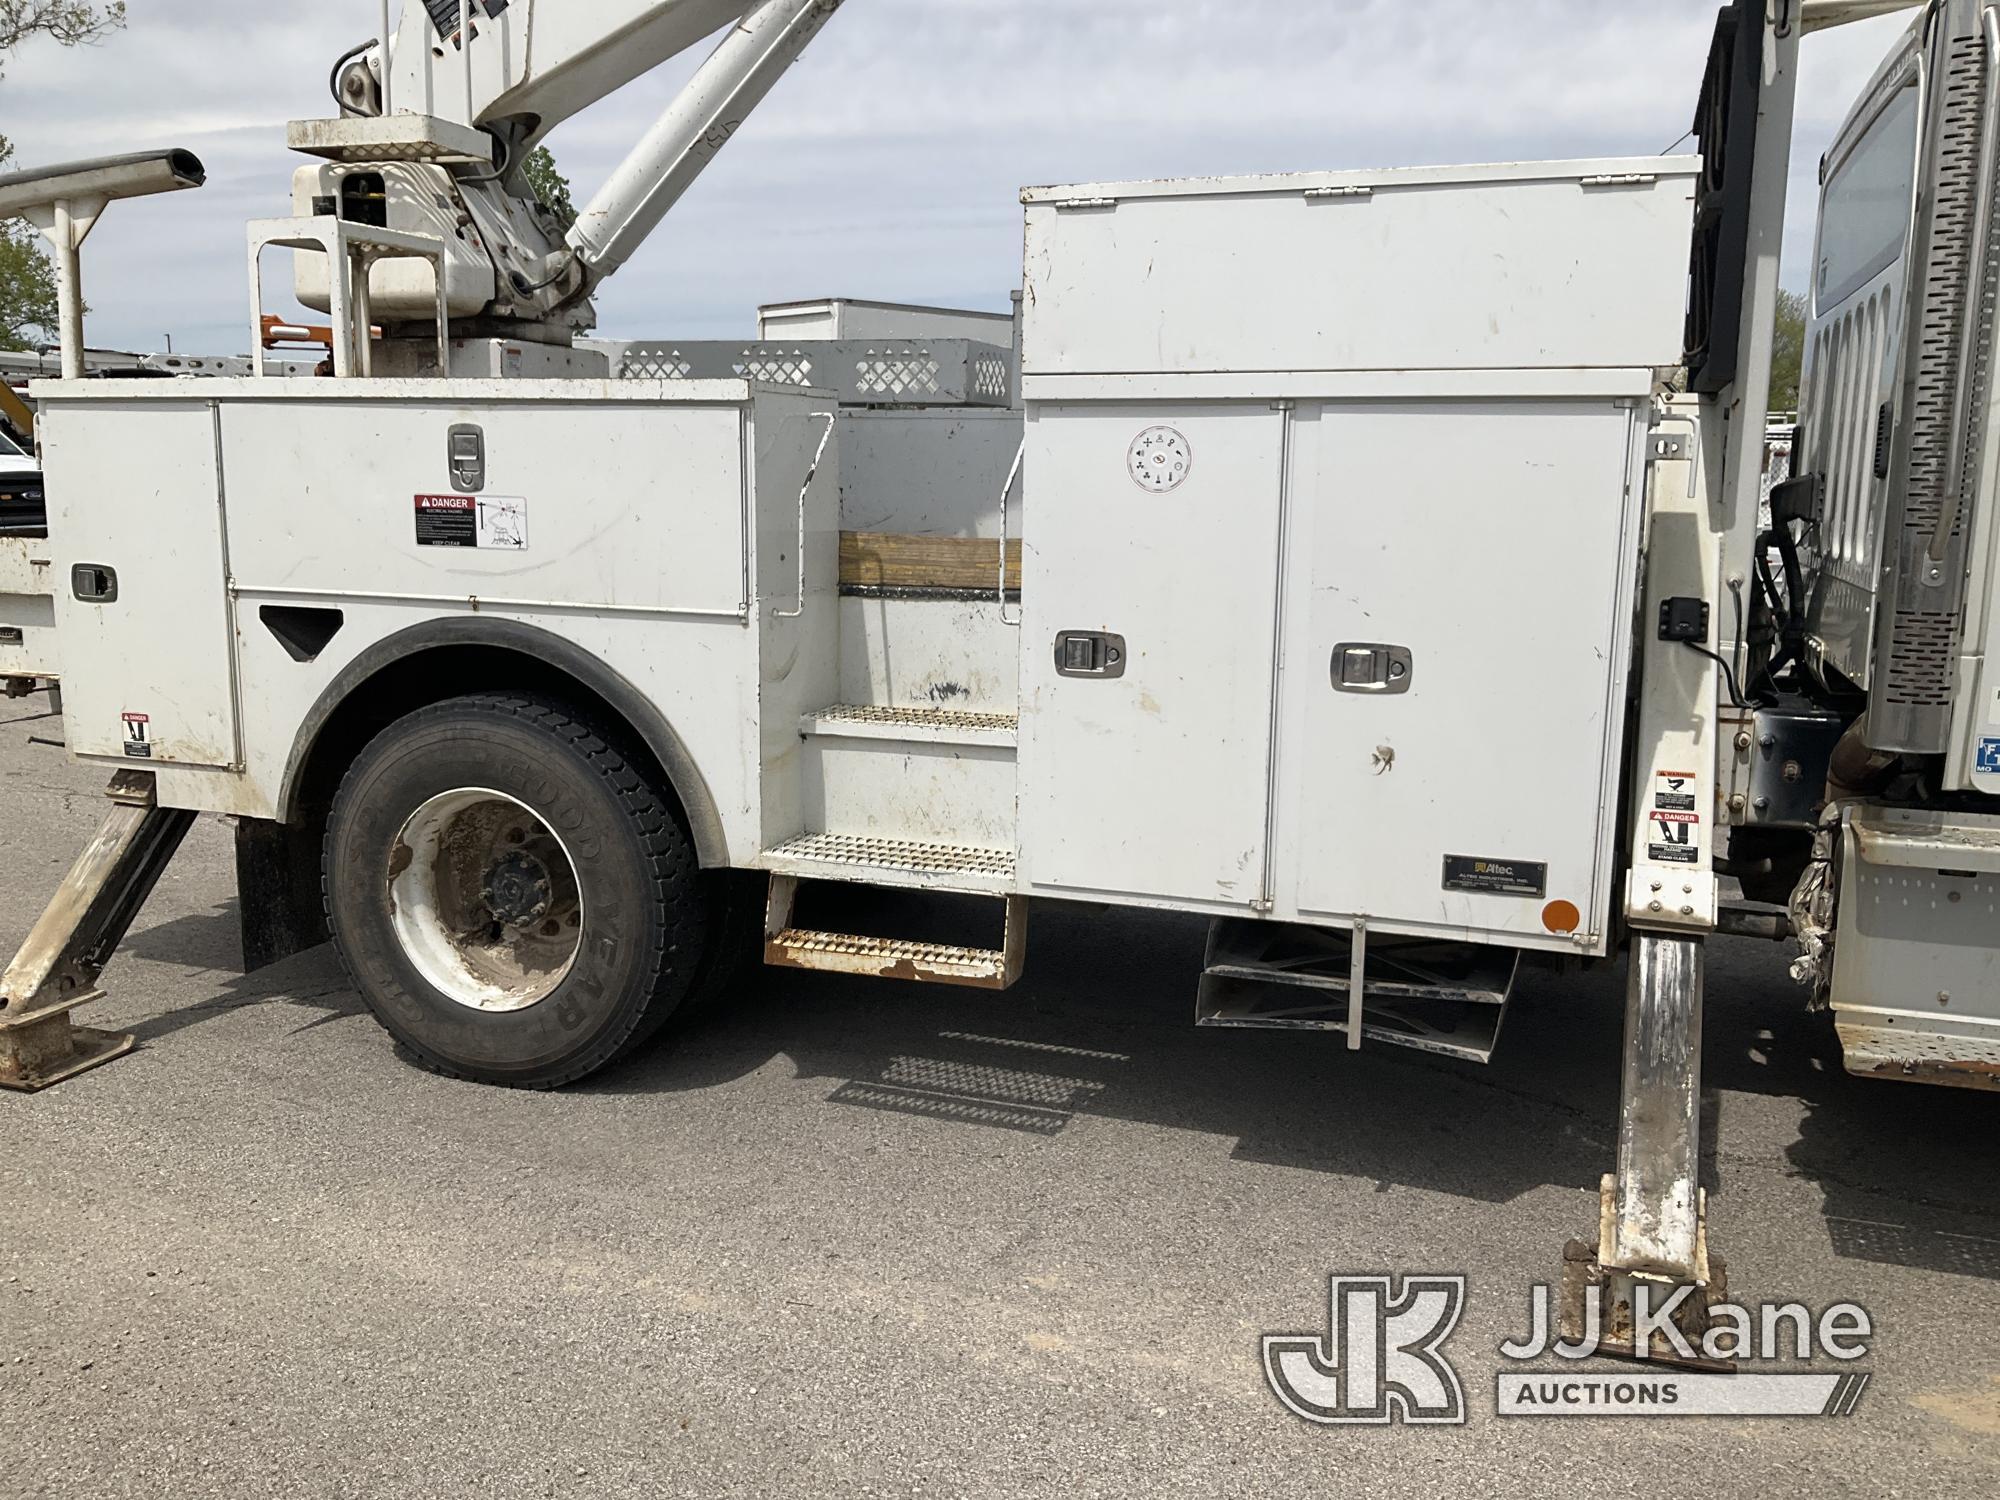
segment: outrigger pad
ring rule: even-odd
[[[98,992],[89,992],[62,1006],[44,1009],[11,1022],[0,1018],[0,1088],[27,1093],[39,1091],[133,1050],[137,1040],[132,1034],[73,1025],[68,1012],[76,1006],[99,997]]]
[[[1698,1249],[1702,1280],[1683,1283],[1606,1266],[1601,1257],[1609,1253],[1608,1217],[1613,1211],[1615,1180],[1607,1174],[1601,1184],[1601,1212],[1608,1225],[1598,1246],[1576,1238],[1566,1242],[1560,1287],[1559,1332],[1565,1342],[1578,1345],[1590,1331],[1589,1304],[1594,1294],[1598,1302],[1596,1352],[1604,1356],[1706,1371],[1732,1372],[1735,1362],[1700,1357],[1700,1342],[1711,1326],[1711,1309],[1728,1298],[1726,1262],[1707,1253],[1705,1198],[1703,1193],[1698,1224]],[[1636,1282],[1649,1286],[1652,1307],[1662,1306],[1682,1284],[1692,1288],[1670,1319],[1697,1357],[1686,1358],[1663,1331],[1651,1334],[1644,1354],[1635,1347],[1632,1289]]]
[[[74,1026],[69,1012],[103,995],[95,984],[196,818],[193,811],[159,807],[152,773],[122,768],[106,788],[111,810],[0,977],[0,1087],[34,1092],[132,1050],[136,1040],[131,1035]]]

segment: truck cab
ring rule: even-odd
[[[1799,427],[1790,479],[1772,491],[1772,514],[1755,551],[1746,687],[1784,690],[1845,726],[1831,765],[1821,821],[1790,834],[1800,878],[1793,907],[1809,949],[1804,974],[1834,1010],[1850,1070],[1990,1086],[2000,1074],[2000,998],[1987,977],[1992,902],[2000,890],[2000,612],[1996,612],[1996,484],[1991,393],[2000,274],[2000,227],[1994,215],[2000,88],[2000,9],[1982,0],[1932,0],[1874,73],[1823,161]],[[1831,958],[1815,945],[1830,934]]]

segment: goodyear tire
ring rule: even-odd
[[[457,699],[422,709],[390,725],[358,757],[335,796],[326,835],[322,883],[329,926],[348,974],[382,1025],[425,1066],[450,1076],[513,1087],[552,1088],[586,1077],[654,1033],[686,1000],[702,971],[710,885],[699,873],[690,837],[673,806],[621,750],[618,740],[563,704],[526,696],[495,694]]]

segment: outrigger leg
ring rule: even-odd
[[[1725,1265],[1708,1255],[1705,1196],[1699,1184],[1701,1048],[1705,941],[1699,937],[1642,932],[1633,934],[1626,1016],[1616,1171],[1601,1179],[1598,1241],[1571,1240],[1566,1248],[1562,1292],[1562,1332],[1571,1343],[1594,1342],[1602,1353],[1701,1366],[1715,1364],[1699,1354],[1710,1306],[1726,1296]],[[1677,1337],[1655,1321],[1639,1336],[1640,1319],[1661,1316],[1669,1306]]]
[[[102,994],[95,983],[194,822],[194,812],[159,807],[152,773],[121,769],[106,790],[114,808],[73,867],[0,980],[0,1087],[27,1092],[39,1090],[132,1050],[133,1035],[74,1025],[71,1012]]]

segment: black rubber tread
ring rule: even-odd
[[[321,896],[343,970],[379,1020],[420,1065],[443,1076],[522,1089],[551,1090],[574,1083],[624,1057],[651,1038],[695,992],[705,965],[712,888],[701,874],[690,834],[675,808],[621,747],[620,736],[595,724],[574,706],[539,696],[495,692],[445,700],[416,711],[386,728],[349,768],[334,799],[323,852]],[[648,873],[652,939],[641,968],[652,980],[646,1002],[557,1073],[521,1078],[497,1076],[443,1057],[393,1023],[357,971],[335,921],[333,855],[336,835],[356,786],[378,748],[466,714],[489,715],[530,729],[582,761],[621,807]]]
[[[720,1011],[734,985],[740,980],[754,954],[761,960],[765,907],[764,896],[768,875],[727,870],[705,873],[701,878],[708,889],[708,937],[695,978],[686,998],[677,1008],[647,1014],[627,1048],[627,1054],[644,1049],[664,1030],[672,1037],[697,1026]]]

